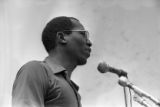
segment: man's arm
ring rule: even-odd
[[[33,61],[35,62],[30,62],[24,65],[19,71],[14,82],[12,93],[12,106],[15,107],[44,107],[44,99],[46,92],[46,91],[48,80],[45,70],[41,65],[40,62]]]

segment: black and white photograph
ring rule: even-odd
[[[160,0],[0,0],[0,107],[160,107]]]

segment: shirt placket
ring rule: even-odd
[[[78,95],[78,93],[76,89],[72,83],[69,77],[67,72],[65,72],[65,78],[66,80],[72,88],[74,92],[78,103],[78,107],[81,107],[80,98]]]

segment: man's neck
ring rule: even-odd
[[[48,56],[48,58],[53,62],[59,65],[60,65],[65,68],[68,72],[68,74],[69,78],[70,78],[73,71],[77,65],[74,63],[69,59],[67,59],[69,58],[61,54],[57,54],[53,53]]]

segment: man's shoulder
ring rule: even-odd
[[[40,66],[42,62],[43,61],[33,60],[31,61],[29,61],[23,65],[23,67],[26,66],[34,67],[35,66]]]
[[[43,62],[41,61],[35,60],[31,60],[33,61],[30,61],[26,63],[20,68],[19,73],[25,72],[26,73],[41,73],[39,72],[43,73],[40,71],[44,71],[45,70],[41,63]]]

